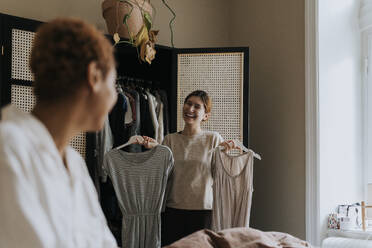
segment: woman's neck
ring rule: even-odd
[[[185,125],[184,130],[182,132],[183,135],[190,136],[196,135],[202,132],[202,130],[200,126],[201,125],[195,126],[189,125]]]
[[[76,135],[78,131],[73,121],[74,115],[73,111],[68,111],[69,108],[62,106],[57,105],[37,104],[33,110],[32,109],[32,114],[42,122],[48,130],[52,137],[59,153],[64,159],[64,154],[65,148],[69,143],[70,139]]]

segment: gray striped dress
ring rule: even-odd
[[[168,179],[174,164],[172,152],[167,146],[159,145],[152,149],[144,152],[136,153],[130,153],[114,149],[106,153],[103,166],[112,181],[123,216],[122,225],[122,248],[161,248],[161,219],[160,215],[161,211],[165,207],[166,189]]]

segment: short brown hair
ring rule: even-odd
[[[195,96],[199,97],[202,101],[205,109],[205,113],[210,113],[212,108],[212,102],[210,98],[207,93],[207,92],[201,90],[197,90],[192,92],[185,98],[185,99],[184,103],[186,103],[189,98],[193,96]]]
[[[97,63],[97,67],[101,70],[103,76],[105,79],[110,70],[115,64],[112,46],[102,33],[98,31],[95,27],[81,20],[72,18],[58,18],[48,23],[41,25],[36,34],[31,54],[30,62],[30,66],[35,78],[34,87],[35,94],[38,100],[49,102],[58,100],[75,93],[83,81],[87,80],[87,73],[88,65],[93,61]]]

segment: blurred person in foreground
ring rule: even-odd
[[[96,131],[102,128],[106,117],[116,100],[115,82],[116,74],[112,47],[102,34],[92,26],[78,19],[61,18],[42,25],[37,31],[31,53],[30,64],[34,77],[34,90],[37,102],[31,113],[25,113],[10,105],[3,108],[0,127],[0,247],[43,247],[47,248],[58,247],[70,248],[75,247],[118,247],[108,227],[98,200],[97,194],[83,159],[69,144],[70,139],[81,132]]]

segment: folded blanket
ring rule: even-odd
[[[310,244],[286,233],[274,232],[264,232],[251,228],[233,228],[231,229],[227,229],[216,233],[210,230],[205,229],[194,233],[166,247],[167,248],[295,248],[312,247]]]

